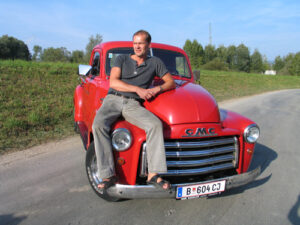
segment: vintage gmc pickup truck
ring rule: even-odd
[[[76,87],[74,95],[74,111],[75,129],[81,136],[86,153],[86,170],[89,181],[94,191],[102,198],[109,201],[116,201],[123,198],[127,199],[140,198],[168,198],[185,199],[218,194],[231,188],[243,185],[252,181],[260,174],[260,167],[251,171],[247,171],[253,156],[255,144],[259,136],[259,128],[254,122],[236,113],[219,108],[213,96],[201,86],[196,84],[187,55],[182,49],[164,44],[152,43],[149,54],[161,58],[176,82],[176,88],[161,94],[151,101],[145,101],[143,106],[159,117],[163,124],[168,173],[161,175],[172,183],[172,191],[165,191],[146,184],[147,168],[145,132],[121,118],[113,125],[111,135],[114,152],[116,172],[119,179],[117,184],[102,192],[98,190],[97,185],[100,181],[97,175],[97,167],[93,141],[92,126],[96,111],[101,107],[102,102],[108,92],[110,72],[116,57],[121,54],[128,54],[133,53],[132,42],[107,42],[94,47],[90,60],[90,65],[79,65],[79,73],[82,83]],[[157,78],[152,85],[158,85],[163,81]]]

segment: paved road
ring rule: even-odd
[[[46,225],[69,224],[75,225],[80,224],[132,224],[219,224],[237,225],[258,224],[300,224],[300,182],[299,175],[300,153],[299,149],[300,143],[300,90],[290,90],[265,94],[222,103],[221,107],[238,112],[254,120],[260,125],[262,135],[256,148],[252,168],[258,165],[262,166],[263,171],[260,177],[254,182],[244,187],[232,190],[218,197],[178,201],[170,199],[164,200],[131,200],[114,203],[109,203],[97,197],[89,187],[84,168],[84,151],[80,140],[77,136],[65,140],[36,147],[22,152],[14,153],[0,157],[0,224]]]

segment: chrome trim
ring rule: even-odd
[[[228,139],[222,138],[224,139],[211,140],[203,141],[202,142],[200,138],[199,141],[190,142],[165,142],[165,147],[166,149],[175,148],[199,148],[215,146],[228,144],[232,144],[234,143],[234,139],[232,139],[226,138]]]
[[[176,198],[176,187],[186,185],[194,185],[204,183],[217,181],[222,180],[226,180],[225,191],[237,187],[247,184],[256,179],[260,174],[261,170],[260,166],[255,169],[251,171],[245,173],[227,177],[218,179],[195,183],[173,184],[171,191],[165,191],[157,188],[151,185],[127,185],[117,184],[107,189],[107,193],[112,197],[132,199],[161,198]]]
[[[249,126],[245,128],[243,136],[244,137],[244,141],[248,143],[252,143],[251,144],[256,142],[257,141],[260,135],[260,130],[257,124],[253,124],[249,125]],[[253,127],[257,127],[258,129],[258,138],[257,137],[256,141],[252,142],[249,142],[247,139],[246,135],[248,132],[250,128],[252,128]]]
[[[204,174],[226,169],[236,168],[238,164],[239,148],[237,136],[227,136],[227,137],[204,139],[185,140],[172,142],[166,140],[165,145],[166,151],[167,173],[164,173],[165,176],[182,176]],[[146,143],[144,143],[141,150],[140,169],[140,177],[146,177],[148,168],[147,167]]]
[[[111,137],[112,143],[111,143],[113,147],[114,150],[119,152],[128,150],[131,147],[132,143],[132,135],[130,131],[128,129],[124,128],[118,128],[116,129],[112,132]],[[123,132],[127,134],[129,138],[129,142],[125,147],[121,148],[119,148],[119,146],[115,143],[114,138],[116,134]]]
[[[235,150],[234,153],[235,160],[234,158],[233,163],[234,167],[237,167],[238,166],[239,158],[239,145],[238,138],[236,137],[234,137],[235,142],[234,145]]]
[[[146,143],[143,143],[142,148],[142,150],[140,160],[140,176],[142,177],[146,177],[147,175],[147,160],[146,147]]]
[[[234,160],[234,156],[232,155],[223,155],[221,156],[213,157],[205,159],[196,160],[178,161],[167,161],[167,166],[170,167],[186,167],[203,166],[208,165],[214,163],[219,163],[221,162]]]
[[[166,156],[167,158],[176,157],[180,158],[187,157],[195,157],[208,156],[225,153],[232,152],[236,149],[235,148],[231,146],[227,147],[224,147],[216,149],[205,150],[193,151],[170,151],[166,152]]]
[[[78,67],[78,75],[83,76],[87,76],[92,68],[92,66],[88,65],[84,65],[80,64]]]
[[[171,170],[167,170],[169,171],[165,174],[161,174],[161,175],[170,176],[179,176],[196,175],[205,174],[221,170],[227,169],[234,168],[233,164],[231,163],[227,163],[223,164],[217,165],[205,167],[192,169]]]

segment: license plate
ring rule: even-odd
[[[218,181],[212,182],[198,184],[194,185],[180,186],[177,187],[176,195],[176,199],[180,199],[197,198],[197,197],[211,195],[219,193],[225,191],[225,188],[226,180],[222,180]]]

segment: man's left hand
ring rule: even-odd
[[[148,100],[155,97],[159,94],[161,89],[160,86],[156,86],[154,87],[146,90],[148,90],[148,95],[146,97],[147,101]]]

